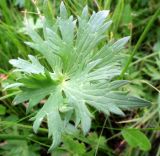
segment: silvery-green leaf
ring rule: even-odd
[[[108,115],[113,114],[124,116],[123,110],[136,108],[139,107],[149,106],[149,102],[137,97],[130,96],[123,92],[117,90],[129,82],[125,80],[116,80],[116,77],[120,75],[121,71],[121,52],[129,39],[129,37],[125,37],[115,42],[102,42],[106,37],[105,33],[112,22],[108,18],[109,10],[103,10],[96,13],[95,12],[89,17],[87,5],[83,10],[82,15],[78,17],[77,24],[75,18],[67,13],[64,3],[62,1],[60,8],[60,16],[53,22],[46,23],[46,20],[43,21],[43,30],[42,35],[28,25],[27,31],[32,40],[31,42],[24,42],[29,46],[39,52],[43,56],[47,63],[47,67],[42,66],[36,58],[32,56],[28,56],[31,62],[20,59],[10,61],[13,66],[17,68],[17,70],[25,72],[25,74],[21,73],[21,77],[17,79],[17,82],[23,84],[20,88],[21,92],[15,98],[13,102],[17,104],[29,101],[27,109],[27,113],[32,109],[37,110],[36,106],[40,101],[44,99],[45,103],[39,106],[39,108],[34,118],[33,128],[36,133],[44,119],[47,119],[47,123],[49,132],[49,136],[53,136],[53,142],[50,148],[50,151],[61,143],[61,136],[64,132],[70,134],[68,127],[75,129],[79,129],[79,126],[85,135],[91,129],[91,120],[93,115],[90,110],[91,107]]]
[[[130,38],[130,36],[126,37],[125,37],[121,39],[120,39],[116,42],[113,44],[113,48],[117,50],[121,50],[128,41]]]
[[[43,28],[43,26],[42,19],[40,19],[38,18],[35,23],[34,20],[32,17],[30,17],[26,19],[26,18],[25,16],[23,23],[23,27],[17,32],[22,32],[26,34],[27,34],[27,28],[29,24],[31,28],[35,30],[38,29]]]
[[[51,94],[47,101],[42,108],[36,115],[36,116],[32,118],[35,119],[33,126],[34,131],[37,132],[44,117],[47,117],[49,133],[49,137],[51,136],[55,137],[54,138],[53,142],[50,148],[51,149],[55,148],[60,142],[61,138],[61,134],[63,130],[63,120],[62,122],[59,112],[59,108],[58,110],[60,103],[61,105],[62,99],[62,94],[61,96],[60,92],[54,92],[56,93],[51,93]]]
[[[23,72],[37,74],[44,73],[44,68],[37,59],[38,58],[33,57],[35,56],[30,55],[28,56],[31,62],[25,60],[20,58],[16,59],[12,59],[9,61],[13,66],[17,68],[15,71],[21,71]]]
[[[66,19],[68,16],[68,14],[65,6],[63,2],[63,0],[60,5],[60,14],[61,18]]]
[[[5,90],[13,88],[17,88],[18,87],[23,86],[23,83],[14,83],[9,85],[8,85],[3,89]]]

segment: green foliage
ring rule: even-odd
[[[69,124],[63,128],[61,145],[52,151],[52,156],[73,155],[75,154],[91,156],[95,155],[97,156],[106,155],[110,156],[117,155],[122,156],[126,155],[133,156],[147,156],[151,155],[160,156],[159,134],[160,112],[160,98],[159,94],[160,66],[159,54],[160,44],[160,30],[159,25],[160,21],[158,9],[160,8],[160,1],[158,0],[77,0],[66,0],[64,1],[68,15],[73,14],[73,21],[80,17],[83,6],[88,5],[88,19],[93,11],[97,12],[101,10],[110,10],[109,16],[106,18],[104,23],[112,19],[112,25],[104,33],[104,38],[89,53],[96,53],[105,45],[112,46],[115,40],[124,36],[131,36],[128,43],[125,46],[124,52],[120,52],[117,56],[118,60],[116,59],[110,62],[118,62],[118,70],[125,69],[121,77],[118,75],[108,80],[108,84],[114,83],[116,79],[126,79],[130,81],[123,81],[113,92],[119,93],[123,90],[126,97],[126,91],[129,91],[129,95],[140,96],[152,102],[150,107],[139,109],[119,109],[124,110],[125,116],[118,116],[113,113],[105,119],[104,113],[100,113],[88,103],[85,104],[91,115],[92,122],[90,132],[83,136],[81,122],[75,126],[76,116],[75,110],[67,100],[67,98],[62,90],[63,103],[58,109],[61,119],[67,122],[70,118]],[[46,108],[42,110],[45,103],[50,109],[50,105],[47,101],[51,93],[56,91],[54,87],[61,83],[63,79],[64,73],[58,77],[56,82],[54,81],[55,77],[55,69],[48,62],[42,53],[37,54],[37,49],[31,48],[24,43],[25,40],[31,42],[28,33],[28,28],[34,31],[45,41],[45,30],[48,28],[56,33],[62,38],[56,16],[59,16],[59,6],[62,0],[0,0],[0,155],[33,155],[48,155],[47,151],[51,144],[52,138],[47,137],[48,130],[47,127],[47,114],[44,118],[37,134],[34,133],[31,119],[36,120],[35,117],[40,111],[40,116],[44,116],[43,110],[50,114],[50,110]],[[132,147],[121,135],[124,129],[129,127],[132,129],[138,128],[138,131],[143,131],[152,146],[150,150],[146,151],[141,149],[138,145],[141,144],[141,139],[137,140],[137,147]],[[22,68],[19,64],[15,70],[10,70],[12,66],[9,63],[9,59],[18,58],[15,62],[23,62],[26,68]],[[74,27],[73,48],[75,45],[79,24],[78,19]],[[30,57],[27,59],[28,53],[39,62],[43,69],[39,68]],[[27,69],[34,72],[37,67],[44,73],[30,73],[23,72]],[[19,104],[15,108],[12,104],[12,100],[15,105],[18,101],[12,99],[15,95],[19,96]],[[113,55],[108,55],[107,61],[111,59]],[[47,51],[48,46],[41,51]],[[74,144],[80,149],[74,149]],[[60,59],[60,63],[66,62]],[[121,54],[124,59],[121,60]],[[24,97],[27,99],[23,102]],[[68,77],[67,81],[71,81]],[[25,111],[26,107],[27,113]]]
[[[65,128],[71,125],[70,121],[73,121],[78,129],[79,123],[84,134],[89,132],[91,125],[92,112],[90,110],[91,106],[107,115],[111,113],[124,116],[123,110],[127,110],[133,108],[148,106],[149,102],[139,98],[130,96],[123,92],[117,91],[118,88],[121,87],[127,83],[127,81],[121,80],[112,80],[121,73],[120,65],[121,61],[121,52],[130,37],[125,37],[115,42],[116,43],[110,42],[107,44],[99,45],[104,43],[105,37],[104,33],[111,24],[111,21],[106,19],[110,11],[100,11],[91,15],[91,17],[88,16],[88,9],[87,5],[82,11],[82,15],[78,17],[78,25],[74,19],[73,16],[69,16],[62,1],[60,8],[60,15],[55,22],[54,25],[50,25],[48,21],[48,16],[43,19],[44,24],[43,29],[43,38],[28,24],[27,27],[27,32],[33,42],[26,42],[30,47],[37,50],[43,55],[50,67],[51,68],[45,67],[40,63],[36,57],[29,55],[30,62],[19,58],[18,60],[13,59],[9,61],[13,66],[17,68],[16,71],[20,71],[22,76],[18,77],[17,82],[21,84],[20,88],[22,92],[15,97],[14,104],[17,104],[29,101],[27,112],[31,110],[35,106],[43,99],[47,97],[47,100],[40,110],[38,110],[36,116],[32,118],[34,121],[33,128],[36,133],[43,120],[46,116],[48,125],[49,135],[53,137],[53,142],[50,148],[50,150],[58,146],[61,141],[61,136],[67,132]]]
[[[135,148],[136,147],[138,146],[141,150],[147,151],[151,149],[151,144],[147,137],[140,131],[137,129],[123,129],[122,131],[122,135],[126,141],[127,141],[130,146]]]
[[[95,133],[89,133],[89,135],[87,137],[81,136],[78,132],[77,136],[81,141],[76,140],[72,137],[69,135],[63,137],[63,140],[64,142],[61,148],[63,149],[56,149],[52,152],[53,156],[56,155],[56,156],[60,156],[64,154],[67,154],[73,156],[90,156],[94,155],[96,149],[97,143],[99,147],[99,151],[100,150],[104,149],[103,150],[107,149],[107,153],[109,153],[108,149],[109,149],[106,145],[106,141],[105,137],[101,136],[97,137],[99,136]],[[84,145],[87,144],[87,147]]]
[[[64,145],[66,149],[67,147],[67,149],[71,154],[72,155],[80,155],[78,156],[82,155],[85,155],[86,151],[85,146],[83,143],[79,143],[79,142],[74,140],[67,136],[64,138]]]
[[[5,107],[2,105],[0,105],[0,115],[5,115],[6,111],[6,107]]]
[[[121,20],[122,15],[124,8],[124,0],[119,0],[114,12],[114,13],[112,17],[114,25],[113,26],[113,31],[115,35],[117,32],[118,27]]]
[[[19,155],[24,156],[37,156],[39,155],[37,151],[39,150],[39,146],[34,145],[28,146],[27,141],[19,140],[9,140],[6,142],[3,143],[5,144],[0,147],[0,153],[1,155],[10,156],[15,156]]]

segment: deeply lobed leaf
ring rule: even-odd
[[[110,11],[100,11],[91,15],[91,17],[88,16],[88,8],[85,7],[80,17],[78,17],[78,21],[74,20],[73,16],[69,17],[66,9],[62,1],[60,8],[60,17],[58,17],[55,23],[52,27],[44,22],[51,23],[48,18],[44,20],[43,32],[44,36],[42,37],[28,25],[28,33],[33,42],[26,42],[27,45],[40,52],[45,58],[52,70],[48,71],[34,56],[29,56],[31,63],[22,59],[12,60],[9,62],[23,74],[22,78],[18,80],[20,84],[21,93],[14,98],[14,103],[17,104],[27,101],[29,102],[27,113],[43,99],[47,97],[47,100],[43,106],[38,112],[34,118],[33,128],[36,133],[43,120],[47,118],[49,132],[49,136],[53,136],[53,141],[50,150],[56,147],[61,141],[61,136],[65,131],[69,125],[71,125],[70,121],[74,121],[77,128],[80,123],[83,133],[85,134],[90,130],[92,114],[89,109],[90,106],[108,115],[112,113],[120,115],[124,115],[122,109],[128,109],[138,107],[148,106],[149,102],[139,98],[126,95],[117,91],[118,88],[129,82],[125,81],[114,81],[113,78],[119,75],[121,71],[120,63],[121,57],[120,53],[129,39],[129,37],[123,38],[114,43],[109,43],[103,46],[99,49],[98,47],[101,41],[105,39],[105,33],[111,22],[106,19]]]

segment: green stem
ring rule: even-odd
[[[4,125],[11,126],[12,125],[13,126],[17,126],[19,128],[31,129],[32,131],[33,127],[29,125],[20,124],[13,122],[6,121],[2,121],[1,120],[0,125]],[[44,132],[48,133],[47,132],[49,131],[45,128],[39,128],[39,131]]]
[[[0,134],[0,139],[6,139],[13,140],[11,139],[16,140],[27,140],[27,137],[25,136],[20,135],[22,136],[19,135],[14,135],[4,134]]]
[[[45,147],[49,147],[51,146],[44,143],[43,142],[49,140],[45,138],[36,137],[32,136],[18,135],[14,135],[4,134],[0,134],[0,139],[11,140],[28,140],[36,143]],[[39,139],[40,141],[38,141]],[[41,140],[42,142],[40,142]]]
[[[14,92],[10,94],[8,94],[4,96],[0,97],[0,100],[3,100],[15,95],[21,92],[19,91],[15,92]]]
[[[155,52],[142,58],[135,61],[136,62],[131,63],[131,67],[132,66],[141,62],[142,61],[148,60],[147,59],[155,56],[159,54],[158,52]]]
[[[159,93],[160,93],[160,90],[159,90],[150,83],[144,80],[141,80],[139,81],[146,84]]]
[[[29,137],[27,139],[40,145],[48,148],[51,146],[46,144],[45,144],[36,140]]]
[[[96,146],[95,152],[95,156],[97,156],[98,152],[98,150],[100,143],[100,137],[102,136],[104,129],[105,126],[107,121],[107,118],[106,118],[103,124],[103,126],[99,137],[98,142]]]
[[[131,63],[134,56],[141,44],[145,38],[153,23],[158,16],[160,12],[160,7],[151,18],[144,30],[137,43],[135,46],[135,47],[132,52],[127,62],[120,75],[121,80],[122,79],[130,64]]]
[[[24,120],[29,118],[35,114],[35,112],[33,113],[29,114],[31,115],[26,116],[15,122],[14,121],[14,125],[18,124],[20,122],[24,121]],[[3,131],[13,126],[13,124],[9,125],[8,125],[0,130],[1,131]],[[6,122],[5,120],[4,122]]]

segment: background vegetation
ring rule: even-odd
[[[10,58],[15,58],[20,57],[26,59],[28,54],[37,55],[37,52],[25,45],[23,41],[30,40],[25,34],[24,17],[27,16],[35,27],[39,27],[42,25],[37,22],[39,18],[39,10],[43,15],[43,0],[32,1],[30,0],[0,0],[0,95],[0,155],[5,156],[15,156],[19,155],[26,156],[53,155],[51,156],[68,155],[78,156],[85,155],[100,155],[145,156],[160,156],[160,96],[159,98],[160,81],[160,4],[159,0],[65,0],[64,2],[68,10],[75,16],[79,15],[86,3],[89,7],[90,12],[93,11],[108,9],[110,10],[110,16],[113,21],[112,28],[106,34],[106,39],[118,39],[125,36],[131,36],[130,43],[127,45],[128,49],[125,54],[128,58],[124,64],[123,72],[120,78],[129,80],[132,82],[125,87],[133,95],[142,97],[152,102],[152,104],[149,108],[139,109],[127,112],[124,118],[112,115],[106,120],[104,114],[97,113],[92,125],[91,132],[85,137],[82,135],[78,134],[74,136],[65,136],[63,146],[59,147],[50,154],[47,154],[47,150],[52,141],[47,138],[47,131],[45,123],[37,135],[32,130],[32,122],[28,120],[34,115],[34,111],[32,114],[26,115],[25,109],[25,105],[12,106],[12,101],[17,90],[4,91],[3,89],[5,86],[13,81],[14,77],[11,66],[8,62]],[[128,132],[134,136],[135,144],[130,143],[127,138],[133,142],[132,138],[126,137],[125,129],[129,127],[140,129],[147,137],[151,144],[151,148],[145,137],[141,136],[138,142],[135,141],[140,132],[140,131]],[[53,9],[54,15],[57,16],[59,11],[60,0],[53,0],[48,3],[49,8]],[[137,147],[133,147],[136,143]]]

